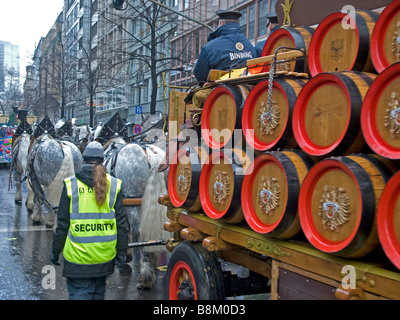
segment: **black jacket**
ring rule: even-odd
[[[59,253],[63,250],[70,225],[70,214],[69,210],[70,206],[70,198],[68,197],[65,182],[61,196],[57,215],[58,223],[53,239],[52,249],[52,253]],[[64,263],[63,276],[71,278],[88,278],[104,276],[113,273],[114,267],[114,261],[107,262],[102,264],[92,265],[80,265],[72,263],[64,259]],[[117,244],[116,246],[117,254],[116,258],[123,261],[126,255],[128,240],[128,220],[123,205],[121,192],[119,192],[115,204],[115,209],[117,228]],[[93,166],[89,164],[84,164],[79,171],[76,172],[76,177],[81,181],[90,187],[93,187],[93,177],[92,179]]]

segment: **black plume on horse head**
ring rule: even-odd
[[[47,115],[37,126],[33,134],[35,138],[39,138],[42,135],[47,131],[47,133],[54,137],[56,137],[56,132],[53,124]]]
[[[61,136],[66,136],[66,135],[71,137],[73,135],[74,131],[72,123],[69,121],[67,121],[59,128],[57,132],[58,136],[63,137]]]
[[[116,112],[103,126],[99,134],[98,138],[103,139],[101,140],[107,141],[116,135],[123,137],[127,137],[127,129],[123,120],[118,112]]]
[[[26,133],[30,135],[34,132],[33,131],[31,125],[28,123],[26,119],[24,119],[19,125],[16,130],[14,134],[14,137],[17,137],[23,134],[24,133]]]

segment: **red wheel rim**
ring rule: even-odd
[[[328,154],[335,150],[336,147],[340,144],[347,132],[351,117],[351,104],[348,89],[340,79],[333,74],[327,73],[322,73],[313,78],[305,84],[298,97],[293,111],[292,122],[292,128],[295,139],[301,149],[310,155],[317,156],[323,156]],[[305,126],[305,116],[307,107],[313,93],[320,87],[326,84],[332,85],[339,88],[346,96],[348,113],[347,118],[347,122],[343,131],[338,139],[333,144],[326,146],[320,146],[316,144],[310,139]]]
[[[253,148],[260,151],[265,151],[270,149],[274,147],[279,141],[282,137],[286,130],[283,130],[273,141],[269,143],[261,141],[254,133],[255,126],[253,122],[253,115],[255,110],[256,104],[260,97],[267,89],[268,92],[268,81],[263,81],[256,85],[252,90],[246,100],[243,108],[242,117],[242,127],[245,138],[249,145]],[[274,80],[273,87],[280,91],[285,98],[286,105],[288,105],[287,94],[281,85]],[[279,121],[285,121],[285,129],[288,122],[289,114],[288,110],[286,118]]]
[[[383,249],[390,260],[399,270],[400,268],[400,243],[396,231],[394,221],[396,206],[396,204],[400,196],[400,172],[398,172],[389,180],[382,193],[378,207],[377,220],[378,236]]]
[[[195,298],[193,299],[197,300],[197,291],[196,284],[194,280],[194,276],[191,269],[187,263],[183,261],[178,261],[174,266],[171,272],[169,286],[169,298],[172,300],[178,300],[178,294],[180,291],[179,287],[183,280],[189,280],[193,286]]]
[[[230,128],[225,128],[230,130],[230,135],[228,139],[226,139],[222,142],[215,140],[210,131],[211,129],[211,114],[212,108],[217,99],[224,95],[228,94],[234,102],[235,100],[233,95],[226,87],[216,87],[210,94],[207,98],[203,107],[201,125],[201,133],[204,140],[208,147],[214,149],[219,149],[225,146],[229,140],[233,133],[234,127]],[[233,108],[234,112],[233,118],[236,119],[236,108]]]
[[[231,163],[227,156],[222,152],[213,152],[209,157],[203,167],[200,176],[200,187],[199,185],[200,198],[203,209],[207,216],[213,219],[219,219],[223,217],[227,212],[229,208],[229,205],[227,205],[225,210],[221,211],[217,210],[214,206],[210,197],[209,190],[210,175],[214,165],[223,161],[222,163]]]
[[[275,230],[282,220],[283,218],[283,214],[274,223],[268,224],[262,221],[257,215],[252,201],[253,197],[254,182],[256,177],[263,166],[267,165],[268,163],[272,163],[276,165],[284,172],[285,170],[281,163],[274,157],[270,155],[262,155],[257,157],[251,165],[248,170],[250,170],[251,174],[245,176],[243,180],[241,196],[242,207],[243,213],[247,222],[252,229],[257,232],[262,234],[269,233]],[[285,212],[286,206],[282,210],[283,213]],[[287,188],[287,184],[283,187]],[[285,178],[286,180],[286,173]]]
[[[378,129],[376,119],[378,103],[382,98],[384,92],[391,82],[394,81],[400,77],[399,70],[400,72],[400,63],[396,63],[386,69],[376,78],[370,87],[365,97],[361,113],[361,126],[364,137],[367,143],[374,152],[384,157],[392,159],[400,159],[400,148],[390,145],[382,136]]]
[[[343,171],[354,181],[357,187],[359,207],[360,209],[362,204],[361,197],[361,192],[356,178],[351,170],[344,164],[338,161],[327,159],[329,160],[324,160],[316,164],[308,173],[304,181],[300,190],[299,201],[299,214],[301,227],[306,237],[312,245],[322,251],[329,253],[335,253],[344,249],[352,242],[358,231],[360,224],[362,215],[359,214],[354,228],[350,235],[344,240],[335,242],[325,238],[318,230],[314,222],[312,214],[312,205],[311,207],[313,192],[320,177],[331,170],[339,169]]]
[[[378,20],[375,25],[372,35],[371,40],[371,59],[375,68],[378,73],[381,73],[383,70],[392,64],[389,62],[384,49],[385,47],[385,36],[387,32],[388,27],[391,23],[395,17],[400,11],[400,1],[394,1],[390,3],[380,15]]]
[[[185,200],[180,198],[176,189],[175,182],[175,177],[177,172],[179,160],[182,156],[187,155],[188,155],[186,149],[179,149],[174,155],[172,160],[173,160],[170,166],[168,174],[168,191],[171,202],[175,207],[180,207],[185,203],[187,196],[186,196]]]
[[[282,40],[282,38],[286,37],[290,39],[292,43],[291,47],[295,47],[295,41],[293,37],[289,31],[283,28],[280,28],[272,33],[268,38],[263,48],[261,56],[265,56],[270,55],[275,53],[276,52],[272,52],[272,48],[274,48],[278,41]],[[262,72],[269,72],[271,66],[267,65],[262,68]]]
[[[309,69],[312,76],[313,77],[320,73],[325,72],[321,65],[320,57],[320,53],[325,35],[333,26],[337,24],[341,24],[343,20],[347,14],[340,12],[336,12],[329,15],[324,19],[321,22],[316,29],[312,37],[309,48],[309,55],[308,57]],[[359,32],[357,27],[355,30],[357,38],[357,48],[359,45]],[[349,70],[351,70],[355,63],[357,59],[357,55],[352,62]],[[346,71],[344,70],[325,70],[328,71]]]

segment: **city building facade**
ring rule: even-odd
[[[137,112],[151,114],[163,114],[168,93],[162,84],[165,78],[167,84],[183,86],[189,86],[196,83],[192,71],[202,47],[206,44],[208,35],[211,31],[202,24],[206,24],[214,30],[217,26],[217,17],[215,12],[220,9],[239,10],[242,14],[240,22],[242,31],[254,45],[267,37],[266,14],[275,10],[275,0],[168,0],[163,2],[170,10],[161,7],[150,1],[126,0],[121,11],[114,8],[111,0],[64,0],[62,19],[61,51],[64,56],[62,63],[63,73],[62,80],[63,86],[57,98],[60,108],[64,107],[64,118],[78,125],[88,124],[93,125],[107,120],[117,111],[126,122],[141,123],[144,118]],[[30,81],[29,88],[34,87],[35,69],[33,64],[26,81]],[[43,54],[45,43],[41,43],[41,59],[45,58]]]
[[[10,83],[14,83],[19,84],[20,79],[19,78],[20,74],[19,65],[19,45],[14,45],[10,42],[0,40],[0,93],[4,93],[10,85]]]

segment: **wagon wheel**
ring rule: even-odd
[[[195,244],[190,242],[184,241],[175,248],[169,262],[167,272],[165,278],[165,295],[166,299],[175,300],[219,300],[225,298],[222,273],[219,262],[216,255],[208,251],[199,244]]]

